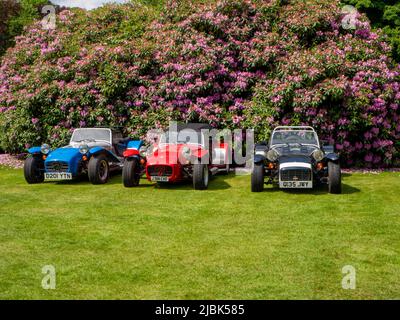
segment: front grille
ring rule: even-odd
[[[151,176],[171,176],[173,171],[171,166],[160,165],[156,165],[154,166],[149,166],[147,169],[148,174]]]
[[[49,172],[68,172],[69,167],[67,162],[57,161],[53,161],[51,162],[47,162],[46,165],[46,171]]]
[[[311,170],[309,169],[284,169],[280,171],[280,180],[283,181],[310,181],[311,179]]]

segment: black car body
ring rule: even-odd
[[[319,184],[327,184],[330,193],[341,193],[341,172],[340,168],[339,157],[334,151],[333,146],[321,146],[317,133],[312,127],[304,126],[281,126],[274,129],[269,143],[262,143],[255,145],[254,166],[252,174],[252,192],[261,192],[265,184],[273,184],[278,186],[283,189],[310,189]]]

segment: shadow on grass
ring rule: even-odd
[[[145,176],[143,176],[140,181],[138,186],[132,188],[146,188],[153,187],[162,189],[183,190],[193,190],[193,186],[191,180],[174,183],[162,183],[158,184],[150,183],[146,183],[147,181]],[[214,177],[210,178],[208,190],[222,190],[230,188],[230,186],[226,181],[225,183],[225,179],[231,175],[220,175],[216,178]],[[83,186],[88,185],[92,185],[89,180],[87,176],[81,176],[72,180],[58,181],[46,181],[45,184],[62,185],[81,185]],[[120,184],[123,188],[122,178],[120,172],[112,172],[109,180],[106,185],[115,185]]]
[[[327,185],[319,185],[311,189],[281,189],[280,190],[278,186],[276,186],[264,188],[264,192],[282,192],[290,194],[307,194],[318,195],[327,194],[329,193]],[[352,194],[361,192],[361,190],[348,184],[342,183],[342,195],[345,194]]]
[[[216,177],[214,176],[210,179],[207,191],[212,191],[229,189],[231,187],[225,180],[231,175],[219,175]],[[189,181],[185,181],[174,183],[166,183],[152,184],[157,188],[161,189],[182,190],[193,190],[193,184],[191,180],[187,180]]]
[[[87,175],[82,175],[72,180],[54,181],[45,181],[45,183],[57,185],[92,185],[90,181],[89,180]],[[122,185],[122,181],[121,172],[119,171],[114,171],[110,173],[109,181],[105,184],[111,185],[120,184]]]

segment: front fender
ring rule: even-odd
[[[120,160],[115,154],[108,150],[101,147],[95,147],[91,149],[90,148],[89,155],[90,157],[93,156],[97,155],[102,153],[106,155],[110,162],[120,162]]]
[[[257,153],[254,157],[254,162],[255,164],[259,164],[265,161],[266,160],[265,156],[258,154]]]
[[[334,153],[330,153],[326,155],[326,158],[327,162],[335,162],[335,163],[339,162],[340,159],[338,154]]]
[[[123,152],[123,156],[126,158],[129,158],[134,157],[139,158],[140,154],[138,150],[136,149],[127,149]]]
[[[132,140],[127,143],[127,148],[130,149],[134,149],[139,150],[143,145],[143,141],[141,140]]]
[[[34,155],[41,154],[41,147],[32,147],[28,149],[28,153],[29,153]]]

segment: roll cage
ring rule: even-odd
[[[276,133],[283,132],[309,132],[314,134],[315,140],[318,143],[316,144],[313,143],[309,145],[314,145],[320,148],[320,142],[317,134],[314,128],[310,126],[277,126],[273,131],[270,138],[269,147],[272,148],[275,144],[271,143],[273,142],[273,138]]]

